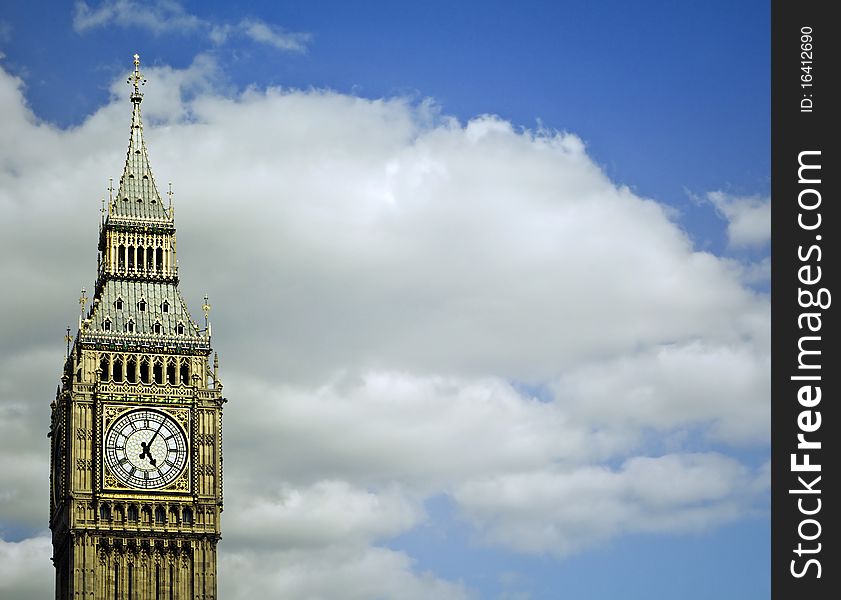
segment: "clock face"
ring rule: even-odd
[[[187,438],[183,431],[173,418],[164,412],[153,410],[134,410],[124,414],[111,425],[105,436],[105,460],[112,473],[121,481],[131,487],[146,489],[160,488],[173,482],[185,469],[187,462]]]

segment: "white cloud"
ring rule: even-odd
[[[202,97],[190,107],[201,126],[174,124],[158,135],[160,163],[191,184],[190,194],[202,202],[178,204],[186,222],[209,221],[212,228],[239,222],[253,234],[247,249],[234,238],[220,240],[217,268],[231,274],[221,283],[225,297],[248,285],[251,270],[237,269],[238,264],[277,274],[277,283],[264,281],[265,293],[239,296],[236,306],[219,304],[219,318],[245,330],[257,324],[242,317],[264,313],[265,301],[271,296],[273,314],[297,314],[295,323],[260,322],[261,331],[292,334],[299,344],[287,358],[314,357],[290,368],[296,378],[323,368],[377,364],[387,367],[496,374],[515,379],[549,379],[578,361],[656,345],[703,338],[725,343],[755,334],[768,303],[741,285],[738,268],[712,255],[696,251],[659,205],[612,185],[587,156],[575,135],[518,133],[494,117],[481,117],[462,126],[442,118],[425,127],[429,114],[400,100],[371,102],[326,92],[300,93],[271,90],[234,99]],[[173,152],[185,134],[196,140],[189,153]],[[296,282],[278,295],[270,291],[285,282]],[[254,195],[270,189],[271,199]],[[329,295],[341,289],[341,302]]]
[[[246,18],[234,23],[221,23],[201,18],[187,12],[182,4],[175,0],[155,0],[151,2],[143,2],[136,0],[105,0],[93,8],[83,1],[76,2],[73,23],[74,29],[79,33],[84,33],[92,29],[108,26],[113,24],[125,28],[138,28],[145,29],[156,35],[171,33],[200,33],[216,44],[223,44],[232,36],[244,36],[255,42],[268,45],[283,51],[304,52],[311,37],[308,33],[290,32],[256,18]]]
[[[734,444],[762,442],[770,436],[770,380],[770,353],[764,345],[759,349],[753,344],[711,345],[697,341],[686,344],[654,347],[639,353],[630,353],[608,363],[598,362],[571,371],[552,384],[557,396],[563,400],[571,414],[606,427],[656,428],[662,431],[697,424],[709,425],[709,436]]]
[[[742,278],[745,283],[749,285],[754,284],[767,284],[771,278],[771,258],[766,256],[757,262],[744,264]]]
[[[352,546],[321,549],[316,552],[301,550],[274,553],[241,551],[228,552],[221,547],[219,571],[220,597],[236,599],[291,597],[303,600],[331,600],[340,598],[348,600],[368,600],[375,597],[390,600],[467,600],[474,597],[463,584],[444,581],[429,573],[415,573],[411,559],[406,554],[378,547]]]
[[[31,396],[31,381],[42,377],[45,365],[58,363],[61,359],[61,349],[57,348],[52,352],[44,348],[16,352],[2,349],[3,359],[0,363],[0,470],[3,474],[3,483],[0,487],[0,536],[8,531],[10,524],[29,532],[41,530],[48,525],[49,491],[47,475],[49,471],[49,441],[46,436],[49,429],[49,404],[55,394],[44,397],[40,403],[33,403]],[[10,342],[4,341],[3,346]]]
[[[242,35],[256,42],[266,44],[281,50],[303,52],[307,50],[307,44],[312,37],[309,33],[291,32],[254,18],[245,18],[234,24],[215,25],[211,28],[210,37],[216,44],[223,44],[231,35]]]
[[[548,469],[466,482],[455,493],[466,518],[475,524],[486,541],[532,553],[551,553],[561,556],[595,545],[622,534],[636,532],[670,532],[703,531],[713,525],[739,518],[754,510],[757,498],[768,488],[764,471],[754,474],[734,460],[717,454],[692,454],[631,458],[618,470],[597,466],[587,466],[568,471]]]
[[[257,546],[273,546],[280,549],[298,549],[339,544],[363,545],[374,540],[388,538],[409,530],[417,524],[423,515],[422,509],[397,490],[384,489],[374,492],[356,488],[343,481],[322,480],[311,485],[294,488],[281,483],[278,490],[253,490],[261,474],[254,472],[255,479],[243,482],[241,475],[234,480],[244,483],[243,489],[252,489],[254,494],[233,493],[226,514],[226,527],[233,532],[225,538],[239,550],[253,549]],[[280,481],[274,476],[270,476],[269,482]]]
[[[720,191],[707,193],[707,198],[728,222],[728,238],[731,245],[739,247],[752,246],[762,246],[769,242],[771,234],[771,199],[757,196],[744,197],[731,195]]]
[[[463,598],[465,586],[420,573],[409,556],[375,545],[427,522],[423,501],[446,494],[486,540],[505,548],[562,555],[631,531],[689,531],[752,514],[764,494],[757,475],[733,459],[680,446],[680,432],[700,430],[719,444],[765,447],[768,421],[769,299],[746,288],[744,266],[695,249],[662,205],[611,183],[574,134],[518,130],[498,117],[482,116],[463,124],[442,115],[432,102],[415,105],[404,99],[369,100],[328,91],[262,90],[219,96],[217,66],[202,56],[188,69],[150,68],[144,103],[147,141],[159,188],[174,180],[183,293],[196,313],[204,291],[211,293],[214,345],[220,350],[226,394],[226,504],[221,579],[229,597],[370,598]],[[110,175],[120,177],[131,109],[122,82],[114,100],[71,131],[41,123],[27,108],[20,81],[0,69],[0,212],[0,277],[17,293],[0,295],[0,310],[16,317],[0,322],[2,379],[0,449],[30,467],[14,470],[0,518],[34,534],[45,523],[47,439],[15,435],[16,428],[45,433],[62,359],[64,324],[75,322],[79,287],[92,288],[99,203]],[[664,458],[647,457],[647,434],[677,440]],[[272,537],[245,516],[258,514],[271,524]]]
[[[243,398],[229,404],[226,416],[229,441],[239,451],[229,459],[226,478],[233,489],[248,488],[249,482],[264,478],[307,484],[324,479],[349,478],[365,485],[381,487],[396,482],[418,494],[430,494],[473,476],[532,469],[556,461],[574,462],[611,455],[623,443],[620,433],[602,440],[591,435],[589,430],[568,422],[560,406],[521,396],[510,385],[497,379],[465,380],[384,372],[345,377],[317,388],[288,386],[233,377],[229,383]],[[254,414],[263,415],[259,421],[252,419]],[[271,454],[271,462],[260,459]]]
[[[54,596],[54,577],[44,575],[53,569],[50,560],[52,555],[51,540],[49,536],[44,535],[17,542],[8,542],[0,537],[0,597],[18,600],[39,600]]]
[[[170,32],[182,32],[195,30],[203,26],[203,22],[197,17],[186,12],[183,6],[175,0],[155,0],[151,2],[143,2],[136,0],[105,0],[93,8],[83,1],[76,2],[73,23],[74,29],[81,34],[88,30],[113,24],[126,28],[135,27],[146,29],[158,35]]]

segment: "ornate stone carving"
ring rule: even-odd
[[[104,595],[126,596],[125,581],[134,581],[133,597],[154,598],[155,566],[160,566],[167,600],[191,600],[216,598],[216,543],[219,538],[218,507],[221,502],[220,483],[199,489],[201,476],[221,473],[221,389],[208,386],[209,328],[201,329],[194,322],[178,289],[173,214],[160,200],[148,167],[139,109],[143,95],[134,87],[129,156],[116,198],[112,196],[100,226],[99,249],[101,260],[93,300],[65,360],[61,381],[51,413],[53,435],[63,432],[54,442],[51,460],[52,480],[70,474],[61,501],[52,504],[50,519],[57,582],[72,580],[73,599],[93,600]],[[171,484],[155,489],[142,489],[152,479],[141,474],[132,487],[114,475],[122,460],[134,457],[133,472],[149,473],[162,463],[174,438],[187,462]],[[108,432],[127,412],[140,409],[164,412],[174,420],[169,436],[145,422],[154,420],[139,414],[109,440]],[[204,549],[200,566],[194,559],[193,548]],[[169,565],[175,569],[177,585],[170,585]],[[194,518],[181,522],[186,507],[192,509]],[[139,80],[139,59],[135,59],[135,85]],[[60,587],[55,600],[68,600]],[[117,565],[121,581],[113,581]],[[175,331],[176,324],[183,324],[184,331]],[[202,589],[195,597],[189,591]]]

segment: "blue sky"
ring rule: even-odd
[[[143,124],[159,190],[175,182],[184,293],[196,318],[203,292],[213,297],[215,341],[227,370],[226,506],[220,580],[225,598],[284,593],[303,598],[481,598],[485,599],[766,598],[770,595],[769,458],[770,17],[768,3],[576,2],[263,2],[241,3],[120,0],[69,4],[12,1],[0,11],[0,99],[10,133],[1,137],[4,270],[16,286],[0,307],[25,316],[2,327],[9,380],[0,400],[8,427],[45,429],[53,381],[33,383],[16,361],[36,357],[58,374],[60,338],[81,284],[90,287],[97,211],[108,177],[119,177],[130,117],[125,78],[137,51],[146,75]],[[44,506],[45,450],[4,433],[20,459],[0,499],[0,555],[21,574],[47,574],[45,516],[27,506]],[[42,225],[62,257],[58,263],[19,232]],[[0,583],[3,598],[39,597],[22,576]],[[324,581],[282,573],[321,573],[327,564],[336,568]]]

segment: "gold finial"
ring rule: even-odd
[[[79,300],[80,308],[80,312],[83,314],[88,299],[86,295],[86,291],[84,288],[81,290],[81,294]]]
[[[108,188],[109,193],[108,204],[108,213],[110,216],[112,208],[114,204],[113,193],[114,189],[113,184],[113,178],[109,178],[109,184]]]
[[[70,344],[73,338],[70,334],[70,329],[69,325],[66,329],[65,342],[66,340],[66,356],[70,356]]]
[[[142,95],[140,91],[140,85],[145,84],[146,80],[142,75],[140,71],[140,55],[135,53],[133,56],[134,60],[134,70],[127,80],[128,83],[133,85],[133,92],[131,97],[132,101],[136,101],[138,102],[142,99]]]
[[[204,298],[204,302],[202,306],[202,309],[204,313],[205,325],[205,332],[208,328],[208,314],[211,309],[210,303],[209,305],[208,301],[208,297],[205,293]]]
[[[168,197],[168,209],[170,214],[170,218],[173,218],[173,203],[172,199],[173,197],[172,184],[171,180],[168,184],[168,189],[167,193]]]

